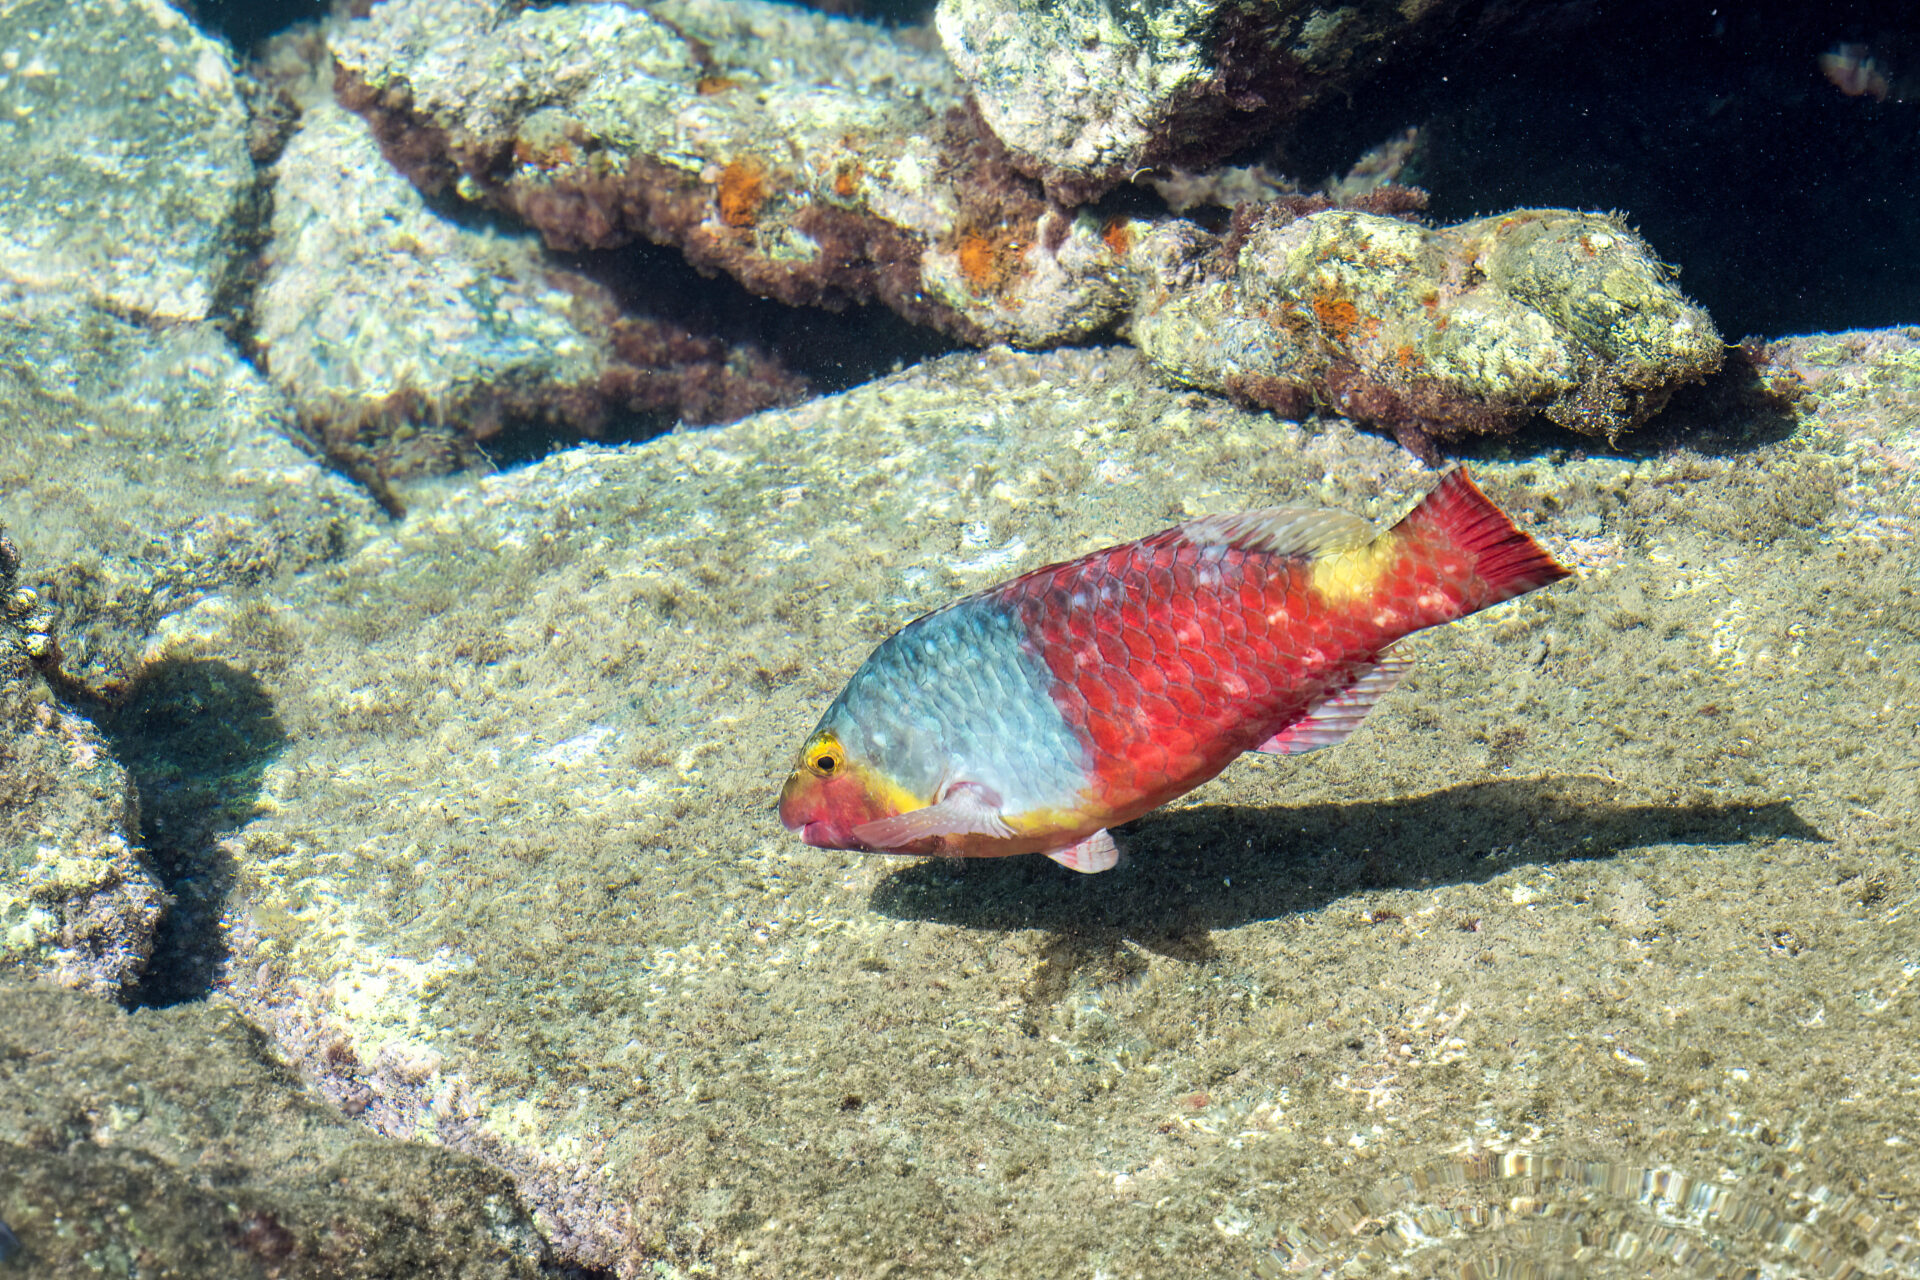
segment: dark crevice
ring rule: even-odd
[[[331,0],[182,0],[182,6],[203,30],[226,40],[243,56],[263,40],[278,34],[300,22],[325,19],[333,6]]]
[[[838,311],[806,306],[796,307],[755,295],[731,278],[700,273],[673,249],[638,243],[617,250],[557,255],[565,265],[611,288],[626,312],[652,315],[739,345],[755,343],[774,353],[784,365],[822,392],[841,391],[901,366],[957,349],[961,345],[937,332],[912,323],[879,305],[851,306]]]
[[[1920,10],[1903,0],[1809,6],[1777,0],[1731,6],[1718,2],[1548,5],[1515,19],[1511,5],[1489,0],[1462,19],[1452,37],[1401,60],[1349,100],[1331,101],[1306,114],[1278,145],[1248,153],[1309,184],[1344,170],[1357,154],[1413,124],[1423,127],[1422,139],[1401,179],[1430,191],[1429,217],[1442,224],[1508,209],[1545,206],[1623,211],[1730,338],[1920,323],[1920,79]],[[1874,62],[1888,96],[1849,95],[1824,75],[1820,58],[1844,47]]]
[[[811,394],[832,394],[961,347],[953,339],[908,321],[879,305],[854,306],[838,311],[788,305],[755,295],[730,278],[703,275],[672,249],[641,243],[612,250],[553,254],[557,264],[611,290],[624,316],[659,322],[728,343],[736,349],[769,353],[782,370],[803,379]],[[579,433],[539,421],[513,421],[478,446],[492,465],[503,467],[530,462],[579,442]],[[643,440],[673,426],[673,414],[615,411],[594,434],[600,441]]]
[[[793,0],[798,4],[833,15],[867,20],[891,26],[910,26],[931,22],[936,5],[936,0]]]

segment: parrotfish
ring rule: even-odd
[[[1385,533],[1358,516],[1332,509],[1272,508],[1201,517],[1136,541],[1035,570],[920,617],[878,645],[806,737],[779,801],[781,821],[811,846],[875,852],[980,857],[1041,853],[1078,872],[1106,871],[1119,857],[1110,831],[1210,781],[1244,751],[1297,755],[1344,740],[1412,665],[1391,647],[1407,634],[1458,619],[1569,576],[1457,468]]]

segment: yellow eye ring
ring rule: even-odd
[[[823,730],[817,732],[808,739],[799,755],[799,765],[815,776],[821,778],[830,778],[843,771],[847,763],[842,745],[835,734]]]

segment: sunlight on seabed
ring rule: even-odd
[[[1313,1227],[1284,1226],[1270,1251],[1257,1258],[1256,1273],[1263,1276],[1438,1275],[1526,1280],[1613,1276],[1818,1277],[1920,1276],[1920,1245],[1912,1231],[1884,1223],[1864,1197],[1805,1182],[1798,1173],[1737,1186],[1663,1169],[1514,1152],[1465,1154],[1379,1183],[1361,1196],[1325,1210]]]

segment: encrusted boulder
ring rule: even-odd
[[[445,192],[522,217],[558,249],[612,248],[642,239],[675,246],[699,269],[729,273],[754,292],[792,304],[834,308],[879,301],[909,319],[967,340],[1041,345],[1085,337],[1117,319],[1126,295],[1100,221],[1051,206],[1007,163],[1004,150],[968,108],[944,58],[880,28],[757,0],[665,0],[642,7],[600,3],[533,8],[487,0],[389,0],[333,37],[341,99],[373,120],[389,156],[428,192]]]
[[[618,414],[639,426],[724,421],[804,395],[807,385],[761,350],[731,345],[664,320],[623,313],[608,289],[565,267],[528,235],[464,227],[431,209],[418,191],[384,161],[365,121],[327,100],[310,105],[279,160],[271,239],[254,305],[255,341],[272,380],[293,404],[303,427],[333,457],[361,474],[398,477],[476,460],[476,446],[514,422],[547,425],[575,434],[598,437]]]
[[[1399,217],[1336,208],[1298,216],[1281,204],[1243,213],[1230,235],[1217,239],[1187,224],[1165,223],[1144,235],[1134,254],[1145,283],[1129,329],[1135,344],[1170,377],[1296,416],[1314,407],[1387,428],[1416,453],[1431,454],[1432,441],[1512,430],[1537,413],[1579,433],[1615,439],[1659,411],[1675,388],[1718,370],[1724,347],[1710,319],[1672,284],[1671,271],[1615,217],[1558,210],[1526,210],[1437,229]]]
[[[1051,196],[1065,203],[1080,203],[1153,168],[1210,164],[1329,92],[1348,91],[1393,51],[1447,25],[1462,7],[1458,0],[1363,0],[1334,8],[1293,0],[1227,3],[1222,0],[941,0],[936,22],[945,47],[989,127],[1012,152],[1021,168],[1042,177]]]

